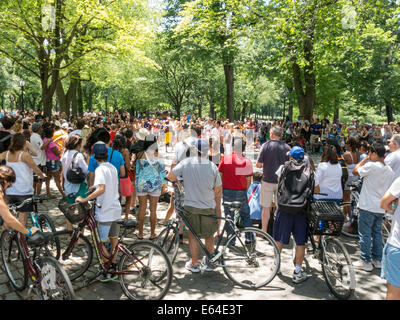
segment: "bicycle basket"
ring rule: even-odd
[[[344,221],[344,215],[339,206],[334,202],[318,201],[311,203],[310,214],[308,218],[309,222],[310,230],[311,234],[316,235],[321,235],[340,236]]]
[[[61,199],[58,204],[58,207],[60,210],[64,215],[72,224],[77,223],[85,218],[88,212],[88,204],[83,204],[79,203],[71,204],[67,203],[66,199]]]

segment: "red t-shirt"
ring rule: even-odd
[[[223,173],[222,180],[223,189],[242,190],[247,190],[246,177],[253,175],[253,170],[251,161],[247,158],[242,155],[236,153],[232,153],[223,157],[219,166],[219,172]]]
[[[109,132],[110,136],[110,141],[112,142],[113,141],[116,134],[116,131],[111,131]]]

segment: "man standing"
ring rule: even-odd
[[[395,174],[395,178],[396,178],[400,177],[400,134],[394,134],[390,140],[389,142],[389,146],[391,153],[388,154],[384,160],[385,164],[391,167]]]
[[[384,163],[385,148],[383,144],[375,142],[371,147],[370,154],[357,164],[353,171],[354,175],[359,176],[363,178],[363,182],[358,205],[359,209],[358,222],[358,227],[360,239],[360,260],[354,266],[365,271],[371,271],[375,268],[380,269],[382,257],[382,224],[385,211],[380,206],[381,199],[392,183],[394,179],[394,173],[392,169]]]
[[[393,183],[381,199],[380,207],[384,210],[389,211],[393,211],[392,206],[393,205],[397,206],[394,213],[393,222],[391,227],[391,231],[386,244],[383,250],[383,255],[381,277],[382,278],[387,280],[387,293],[386,300],[400,300],[400,208],[397,204],[400,196],[400,176]]]
[[[30,142],[32,146],[34,151],[36,152],[37,156],[32,156],[32,158],[35,163],[44,174],[48,173],[47,172],[46,159],[45,147],[43,141],[41,137],[42,127],[42,123],[36,122],[31,125],[32,133],[30,138]],[[34,176],[34,189],[35,195],[39,196],[41,192],[42,182],[35,173]]]
[[[221,216],[221,206],[222,184],[218,169],[215,164],[208,159],[209,143],[204,139],[198,139],[196,145],[198,156],[187,158],[179,163],[167,176],[167,180],[176,181],[178,176],[182,176],[185,186],[185,195],[184,202],[185,216],[194,230],[200,237],[205,238],[205,246],[210,253],[214,253],[214,234],[217,232],[219,223],[215,218],[207,217],[210,215],[216,215]],[[193,234],[189,231],[189,246],[192,259],[186,263],[185,268],[192,272],[196,273],[201,271],[199,262],[198,251],[198,244]],[[206,271],[211,271],[208,265],[207,257],[204,257],[202,263]]]
[[[318,119],[315,119],[313,124],[312,124],[310,128],[311,130],[311,134],[310,141],[311,147],[313,152],[317,152],[317,146],[319,151],[319,146],[318,139],[319,139],[321,135],[322,127],[319,123]]]
[[[272,207],[272,201],[277,202],[276,200],[278,187],[278,179],[276,172],[280,166],[284,164],[288,159],[287,153],[291,150],[289,146],[281,140],[283,131],[281,127],[275,126],[270,129],[270,139],[268,142],[264,143],[260,152],[256,165],[257,168],[263,168],[263,176],[260,201],[263,208],[262,215],[262,230],[266,233],[270,215],[270,211]]]
[[[223,196],[224,202],[232,202],[237,201],[242,203],[240,210],[240,214],[245,228],[253,226],[250,219],[250,210],[247,198],[247,191],[251,183],[251,178],[253,174],[252,165],[251,161],[247,158],[243,156],[243,150],[245,150],[246,142],[239,136],[233,136],[233,152],[230,154],[223,157],[219,167],[219,171],[221,175],[223,188]],[[224,206],[224,210],[225,216],[231,216],[233,220],[233,213],[228,206]],[[229,224],[227,227],[227,237],[229,237],[234,231]]]

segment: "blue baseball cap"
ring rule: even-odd
[[[301,147],[297,146],[293,146],[288,155],[296,159],[303,159],[304,157],[304,151]]]
[[[96,158],[103,158],[108,157],[108,150],[106,144],[102,143],[96,143],[93,147],[92,152]]]

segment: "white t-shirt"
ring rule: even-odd
[[[395,174],[395,178],[396,178],[400,177],[400,149],[388,154],[385,159],[384,161],[385,163],[386,164],[391,167]]]
[[[315,173],[315,186],[320,186],[320,193],[328,194],[327,196],[323,195],[314,195],[315,199],[343,199],[343,193],[341,184],[342,170],[340,164],[332,164],[329,162],[322,162],[319,163]]]
[[[40,135],[34,132],[31,136],[30,138],[30,142],[34,150],[37,154],[37,156],[32,156],[32,158],[36,165],[46,165],[46,157],[45,150],[41,150],[40,148],[42,147],[43,143],[43,141]]]
[[[361,209],[369,211],[375,213],[380,213],[384,214],[386,211],[380,208],[380,201],[384,194],[389,188],[394,180],[394,172],[390,167],[379,162],[371,162],[373,161],[367,163],[363,166],[358,168],[358,172],[361,178],[363,178],[363,183],[359,199],[358,206]]]
[[[119,199],[118,185],[119,185],[118,177],[118,173],[115,167],[110,163],[106,162],[100,164],[95,171],[95,175],[94,186],[96,187],[101,184],[105,185],[105,191],[102,195],[97,198],[97,202],[101,205],[101,208],[96,207],[95,219],[100,222],[110,222],[115,221],[121,218],[121,211],[122,211]]]
[[[62,158],[61,159],[63,171],[64,178],[67,180],[66,176],[67,172],[70,167],[73,156],[79,151],[73,150],[66,150],[63,154]],[[83,154],[79,152],[76,156],[74,160],[74,167],[80,167],[85,174],[89,173],[88,172],[88,166],[86,162]]]
[[[399,205],[395,211],[391,227],[391,231],[387,241],[390,245],[400,248],[400,207]],[[388,191],[389,192],[395,197],[398,198],[400,197],[400,177],[395,179],[395,180],[390,187]]]

